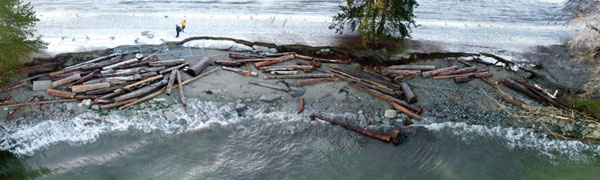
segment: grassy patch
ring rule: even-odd
[[[600,119],[600,99],[569,99],[569,103],[572,105],[573,105],[585,108],[587,112],[591,113],[593,116],[599,119]]]

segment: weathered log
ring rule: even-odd
[[[389,102],[395,109],[403,113],[408,115],[409,116],[419,120],[422,120],[422,117],[412,112],[406,108],[402,106],[401,105],[394,102]]]
[[[138,63],[134,63],[122,66],[115,68],[116,69],[129,69],[138,67],[142,67],[149,66],[149,62],[136,62]]]
[[[137,67],[139,68],[123,69],[113,70],[109,70],[101,71],[102,75],[106,77],[113,76],[122,76],[135,74],[151,72],[155,72],[160,71],[165,69],[165,67]]]
[[[349,69],[345,67],[334,65],[336,66],[330,66],[331,70],[336,70],[334,71],[342,72],[366,82],[379,86],[386,86],[393,89],[400,89],[400,87],[398,84],[382,79],[377,76],[375,76],[360,70],[357,70]]]
[[[401,85],[403,91],[407,102],[410,103],[415,103],[417,100],[416,96],[414,94],[407,83],[406,82],[402,82]]]
[[[173,85],[175,81],[176,76],[176,72],[178,71],[171,71],[171,73],[169,77],[167,88],[166,90],[166,94],[170,96]]]
[[[186,107],[186,102],[185,97],[183,92],[183,88],[181,74],[179,70],[176,71],[178,86],[179,84],[179,91],[181,102],[183,107]]]
[[[423,78],[426,78],[437,75],[444,72],[453,71],[458,69],[458,67],[456,66],[452,66],[450,67],[442,68],[434,70],[428,71],[422,73]]]
[[[59,97],[70,99],[72,99],[74,98],[76,94],[71,92],[62,91],[53,89],[47,89],[47,94],[54,96]]]
[[[263,56],[252,54],[233,53],[230,53],[229,56],[230,58],[237,59],[251,59],[260,58],[264,58]]]
[[[250,81],[249,84],[255,85],[268,88],[281,91],[288,92],[291,90],[288,88],[286,88],[274,85],[263,83],[256,82],[254,81]]]
[[[90,91],[85,92],[86,95],[101,95],[113,92],[117,89],[119,89],[123,87],[122,85],[118,86],[113,86],[106,88],[98,89]]]
[[[536,94],[530,90],[526,87],[514,80],[509,78],[505,78],[502,82],[504,85],[516,91],[524,94],[541,103],[542,105],[544,101],[544,98]]]
[[[348,63],[348,61],[346,61],[330,59],[319,58],[307,56],[297,54],[293,54],[296,56],[294,57],[302,60],[311,61],[313,61],[314,60],[327,63]]]
[[[75,67],[80,67],[80,66],[89,64],[94,63],[108,59],[112,58],[123,55],[119,53],[115,53],[108,55],[99,57],[85,62],[80,63],[67,67],[63,68],[65,69],[69,69]]]
[[[522,85],[526,87],[531,91],[533,92],[540,97],[541,97],[548,102],[553,105],[557,107],[563,107],[565,106],[557,102],[552,98],[548,95],[542,92],[537,88],[533,86],[523,83],[521,83]]]
[[[489,81],[485,78],[478,78],[483,81],[487,84],[494,89],[498,90],[498,87],[494,84]]]
[[[249,63],[244,63],[244,64],[246,68],[246,70],[251,71],[252,71],[252,70]]]
[[[225,70],[238,73],[242,75],[254,77],[258,76],[258,73],[256,72],[249,71],[236,68],[232,68],[224,66],[220,67],[224,70]]]
[[[141,75],[142,79],[144,79],[155,76],[160,75],[156,72],[145,72],[147,73],[142,73]]]
[[[161,71],[158,73],[162,74],[166,74],[165,73],[173,71],[173,70],[177,70],[177,71],[181,68],[187,65],[188,64],[185,63],[172,67],[169,68]]]
[[[233,67],[237,67],[242,66],[242,63],[234,61],[226,60],[216,60],[214,63],[217,65]]]
[[[350,79],[349,81],[363,86],[369,88],[369,89],[377,91],[390,96],[395,97],[396,95],[395,91],[393,89],[386,87],[382,88],[365,82],[353,80],[354,79]]]
[[[75,74],[81,74],[79,75],[86,74],[90,74],[85,72],[79,71],[73,71],[75,72],[71,72],[58,75],[53,76],[49,76],[51,81],[55,81],[66,78],[67,77],[71,76]]]
[[[322,83],[336,81],[340,79],[336,78],[318,78],[316,79],[308,79],[296,81],[294,84],[295,87],[299,87],[313,85]]]
[[[115,69],[120,67],[123,66],[139,62],[137,58],[132,58],[134,59],[131,59],[124,61],[118,63],[103,67],[102,69],[104,70]]]
[[[366,87],[356,84],[352,83],[354,84],[349,84],[349,86],[358,90],[374,96],[380,98],[389,102],[393,102],[401,105],[409,109],[418,113],[419,113],[423,110],[422,109],[411,105],[406,102],[393,97],[382,93],[378,91],[370,89]]]
[[[392,81],[391,79],[377,72],[372,69],[367,67],[363,67],[362,70],[367,73],[378,77],[384,80],[388,81]]]
[[[189,70],[187,72],[191,74],[189,75],[195,76],[199,75],[204,69],[210,65],[210,58],[208,57],[204,57],[196,63],[194,65],[190,66]]]
[[[49,63],[45,64],[41,64],[32,66],[25,67],[20,70],[20,73],[25,74],[32,74],[46,72],[54,71],[59,65],[59,63]]]
[[[141,59],[140,61],[144,62],[150,60],[150,58],[151,58],[155,56],[161,52],[163,50],[161,49],[160,49],[155,52]]]
[[[392,77],[401,76],[417,76],[421,74],[421,71],[417,70],[398,70],[388,69],[384,69],[382,72],[384,76],[394,76]]]
[[[304,100],[305,99],[301,98],[299,100],[299,107],[297,111],[295,112],[298,114],[300,114],[304,109]]]
[[[174,66],[179,65],[184,63],[186,61],[183,59],[172,59],[174,60],[169,60],[155,61],[149,62],[149,65],[153,67],[164,66]]]
[[[468,73],[475,72],[477,70],[476,67],[466,67],[468,68],[464,68],[452,71],[445,72],[437,74],[437,75],[442,76],[455,75]]]
[[[66,69],[68,68],[66,68],[62,70],[57,71],[50,73],[49,74],[50,77],[59,75],[67,73],[76,71],[80,71],[81,69],[81,67],[73,67],[71,68]]]
[[[166,83],[167,85],[167,80],[164,80],[160,81],[142,88],[136,90],[119,96],[114,98],[114,101],[117,102],[123,101],[129,99],[138,97],[148,93],[165,85]]]
[[[279,75],[267,76],[263,76],[264,79],[300,79],[319,78],[332,78],[335,76],[332,74],[321,73],[317,74],[307,74],[289,75]]]
[[[134,74],[130,76],[122,76],[110,77],[104,78],[105,80],[110,82],[111,81],[128,81],[141,80],[142,78],[140,74]]]
[[[436,80],[440,79],[444,79],[455,78],[460,76],[464,76],[474,78],[479,78],[484,77],[482,78],[491,77],[493,74],[486,72],[472,72],[474,73],[459,74],[455,75],[441,76],[435,76],[432,78]]]
[[[517,106],[521,107],[522,105],[522,103],[518,102],[520,101],[515,100],[512,98],[506,96],[502,96],[501,99],[506,102],[514,105]]]
[[[0,108],[4,108],[15,107],[26,105],[32,105],[47,104],[56,103],[69,102],[76,101],[76,99],[59,99],[61,100],[44,101],[35,102],[25,103],[12,104],[0,105]]]
[[[388,142],[392,142],[396,143],[401,142],[395,139],[398,137],[394,137],[374,132],[369,131],[361,128],[359,126],[347,124],[347,123],[329,118],[324,117],[320,115],[313,113],[312,114],[308,116],[313,120],[316,118],[327,121],[328,122],[337,125],[339,125],[347,129],[355,131],[367,136],[370,137],[383,141]],[[398,135],[397,131],[394,131],[393,135],[397,136]]]
[[[99,102],[103,100],[108,100],[113,98],[122,94],[124,94],[124,92],[118,93],[113,92],[113,93],[106,94],[101,96],[102,97],[95,98],[97,99],[93,102],[95,103]]]
[[[313,70],[314,68],[313,66],[307,65],[283,65],[279,66],[274,66],[258,67],[259,70],[266,71],[277,71],[294,70],[301,70],[305,72],[309,72]]]
[[[99,95],[85,95],[81,94],[83,95],[76,95],[74,98],[78,100],[93,99],[97,99],[97,98],[101,96]]]
[[[432,65],[394,65],[386,68],[386,69],[395,70],[432,70],[436,69],[436,66]]]
[[[78,80],[82,78],[81,77],[80,74],[75,74],[73,75],[68,77],[55,81],[52,82],[52,88],[58,87],[68,83],[70,83]]]
[[[80,93],[89,91],[103,88],[107,88],[110,87],[110,83],[106,82],[104,82],[102,83],[90,84],[86,85],[76,85],[71,87],[71,91],[75,93]]]
[[[155,80],[163,78],[163,75],[161,74],[156,76],[155,76],[145,79],[142,80],[129,85],[123,87],[123,88],[116,89],[113,91],[119,93],[117,92],[131,91],[133,89]]]
[[[79,68],[82,70],[89,70],[100,69],[104,67],[118,63],[122,61],[122,56],[118,56],[109,60],[96,63],[83,65]]]
[[[128,100],[127,100],[119,102],[108,104],[100,106],[100,109],[108,109],[124,105],[132,102],[138,99],[130,99]]]
[[[10,114],[6,117],[6,121],[10,121],[11,120],[18,114],[25,109],[28,105],[22,105],[24,106],[20,106],[16,109]]]
[[[88,81],[97,76],[100,75],[100,71],[98,70],[97,70],[93,71],[93,72],[86,75],[80,79],[76,81],[70,85],[69,84],[69,88],[72,88],[73,85],[78,85],[83,84],[83,83]]]
[[[184,85],[192,82],[201,78],[209,75],[219,70],[220,69],[217,68],[213,69],[209,71],[194,77],[183,82],[182,85]]]
[[[292,54],[288,55],[275,58],[265,58],[270,60],[268,60],[255,63],[256,68],[266,66],[273,64],[282,62],[287,61],[293,59],[294,59],[294,55]]]
[[[454,78],[454,80],[456,84],[468,82],[472,80],[472,78],[468,76],[458,76]]]
[[[297,75],[298,73],[298,71],[271,71],[270,73],[274,75]]]

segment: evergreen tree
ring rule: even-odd
[[[3,0],[0,4],[0,75],[0,82],[5,82],[6,78],[9,77],[10,72],[15,72],[15,69],[21,65],[20,60],[28,56],[33,52],[37,52],[46,47],[45,43],[39,40],[32,40],[34,33],[34,27],[36,22],[40,20],[36,18],[33,7],[28,3],[24,4],[19,0]]]
[[[414,7],[418,6],[416,0],[347,0],[346,5],[340,5],[341,12],[333,17],[333,24],[328,28],[332,29],[336,28],[336,33],[342,34],[346,26],[352,31],[358,31],[363,38],[364,42],[371,41],[377,41],[387,39],[402,39],[406,37],[410,37],[410,32],[411,26],[415,26],[414,16],[413,11]]]

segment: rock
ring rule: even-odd
[[[395,118],[397,114],[396,110],[388,109],[386,111],[385,109],[384,116],[384,117],[390,119]]]
[[[264,46],[253,45],[252,48],[258,52],[269,52],[269,48]]]
[[[51,81],[49,80],[42,80],[38,81],[33,81],[33,91],[37,91],[49,89],[51,88]]]
[[[268,102],[272,102],[281,98],[281,96],[277,94],[266,94],[262,95],[259,99],[262,101]]]
[[[595,129],[596,128],[596,124],[595,123],[591,123],[586,126],[592,129]]]
[[[86,106],[90,106],[92,102],[92,100],[90,99],[84,99],[82,102],[82,104]]]
[[[271,53],[277,53],[278,52],[277,49],[273,48],[269,48],[268,51]]]
[[[382,123],[384,126],[388,126],[392,124],[391,123],[390,120],[386,119],[387,120],[383,120]]]
[[[376,116],[375,115],[374,120],[376,123],[381,123],[382,119],[380,118],[382,117]]]
[[[241,111],[245,110],[247,106],[246,105],[246,104],[241,103],[237,103],[235,107],[235,108],[237,111]]]
[[[587,136],[590,138],[599,139],[600,139],[600,130],[595,130]]]
[[[148,126],[144,126],[143,128],[143,132],[148,134],[149,133],[153,132],[152,131],[152,129]]]
[[[181,118],[177,120],[177,124],[181,125],[182,126],[187,126],[188,123],[187,120],[186,120],[182,118]]]
[[[358,115],[365,113],[361,110],[360,110],[356,113],[358,114],[360,114]]]
[[[170,121],[174,121],[178,119],[177,118],[174,112],[170,111],[166,111],[168,112],[164,112],[166,120]]]
[[[100,110],[100,105],[93,105],[91,108],[91,109],[96,110]]]
[[[245,129],[246,127],[243,125],[238,125],[236,128],[236,130],[240,131]]]
[[[407,115],[403,113],[400,113],[396,116],[398,116],[398,118],[402,119],[406,119],[409,117]]]
[[[405,119],[403,123],[405,126],[409,126],[413,124],[414,124],[414,121],[413,123],[411,119]]]
[[[368,126],[368,121],[364,117],[363,115],[363,119],[360,119],[360,115],[359,118],[359,126],[364,129],[365,128]]]
[[[75,109],[76,104],[74,103],[67,103],[66,106],[66,110],[69,111],[73,110],[74,107]]]

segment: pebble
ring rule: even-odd
[[[84,99],[82,102],[82,104],[86,106],[90,106],[92,102],[92,100],[90,99]]]
[[[171,121],[175,121],[177,118],[175,114],[175,113],[172,112],[172,111],[168,111],[164,113],[165,115],[166,120]]]
[[[390,109],[386,109],[384,113],[384,117],[390,119],[395,118],[397,116],[397,112],[394,110]]]
[[[182,126],[187,126],[188,123],[187,120],[186,120],[182,118],[180,118],[179,120],[178,118],[177,124],[181,125]]]
[[[241,103],[237,103],[235,107],[236,110],[240,111],[245,110],[247,106],[246,105],[246,104]]]
[[[152,129],[150,127],[146,126],[144,126],[143,131],[144,133],[148,133],[147,134],[152,132]]]

